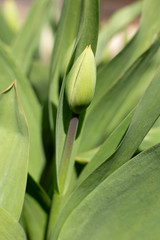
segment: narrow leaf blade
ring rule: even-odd
[[[13,56],[14,56],[23,73],[27,73],[29,67],[36,47],[38,44],[38,40],[40,33],[42,27],[46,18],[49,7],[50,0],[39,0],[35,1],[27,19],[24,24],[24,25],[20,31],[16,36],[12,45],[11,51]]]

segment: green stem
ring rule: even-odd
[[[59,178],[59,192],[56,191],[54,194],[52,202],[52,207],[51,209],[49,222],[48,227],[48,237],[49,237],[55,224],[57,218],[60,211],[61,207],[63,204],[63,200],[68,187],[69,186],[71,174],[70,174],[73,168],[74,162],[72,155],[74,143],[77,132],[78,125],[79,121],[79,115],[77,115],[73,114],[71,119],[70,122],[66,140],[65,144],[62,158],[61,162]]]
[[[59,184],[59,189],[60,193],[64,195],[67,189],[68,185],[70,181],[70,174],[67,174],[72,170],[74,162],[72,158],[73,147],[77,131],[79,121],[79,117],[80,116],[73,114],[71,119],[70,122],[67,137],[63,153],[60,169]]]
[[[49,238],[51,234],[57,218],[59,213],[61,202],[62,204],[62,197],[58,192],[54,192],[52,203],[52,205],[49,218],[47,232],[47,236],[46,234],[47,238],[45,239],[49,239]]]

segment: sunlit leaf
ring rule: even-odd
[[[10,27],[6,21],[6,19],[5,19],[2,11],[0,8],[0,38],[3,42],[7,44],[11,44],[12,40],[13,42],[14,37],[14,33],[12,29]]]
[[[99,34],[98,45],[97,44],[96,61],[98,65],[102,60],[104,52],[109,40],[116,34],[122,30],[130,23],[140,14],[142,7],[142,2],[140,1],[138,1],[134,3],[121,9],[114,14],[113,15],[102,28]]]

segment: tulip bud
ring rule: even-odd
[[[68,102],[71,110],[76,113],[79,114],[85,110],[88,107],[92,100],[94,95],[96,82],[96,67],[94,55],[92,51],[91,46],[87,46],[80,56],[77,59],[73,65],[67,77],[66,82],[66,93]]]

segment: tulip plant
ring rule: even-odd
[[[138,1],[117,11],[105,24],[99,24],[100,0],[64,0],[61,10],[59,0],[35,0],[24,23],[20,27],[18,12],[14,1],[6,0],[8,7],[1,6],[0,11],[0,240],[7,240],[123,240],[158,240],[160,236],[159,222],[160,218],[160,108],[160,12],[160,0],[148,0]],[[122,32],[126,37],[126,27],[138,17],[140,23],[137,31],[131,39],[125,38],[122,49],[113,59],[108,52],[109,41],[118,33]],[[47,36],[44,29],[48,29],[53,39],[52,48],[52,57],[45,59],[44,55],[49,44],[45,41],[42,47],[42,38]]]

